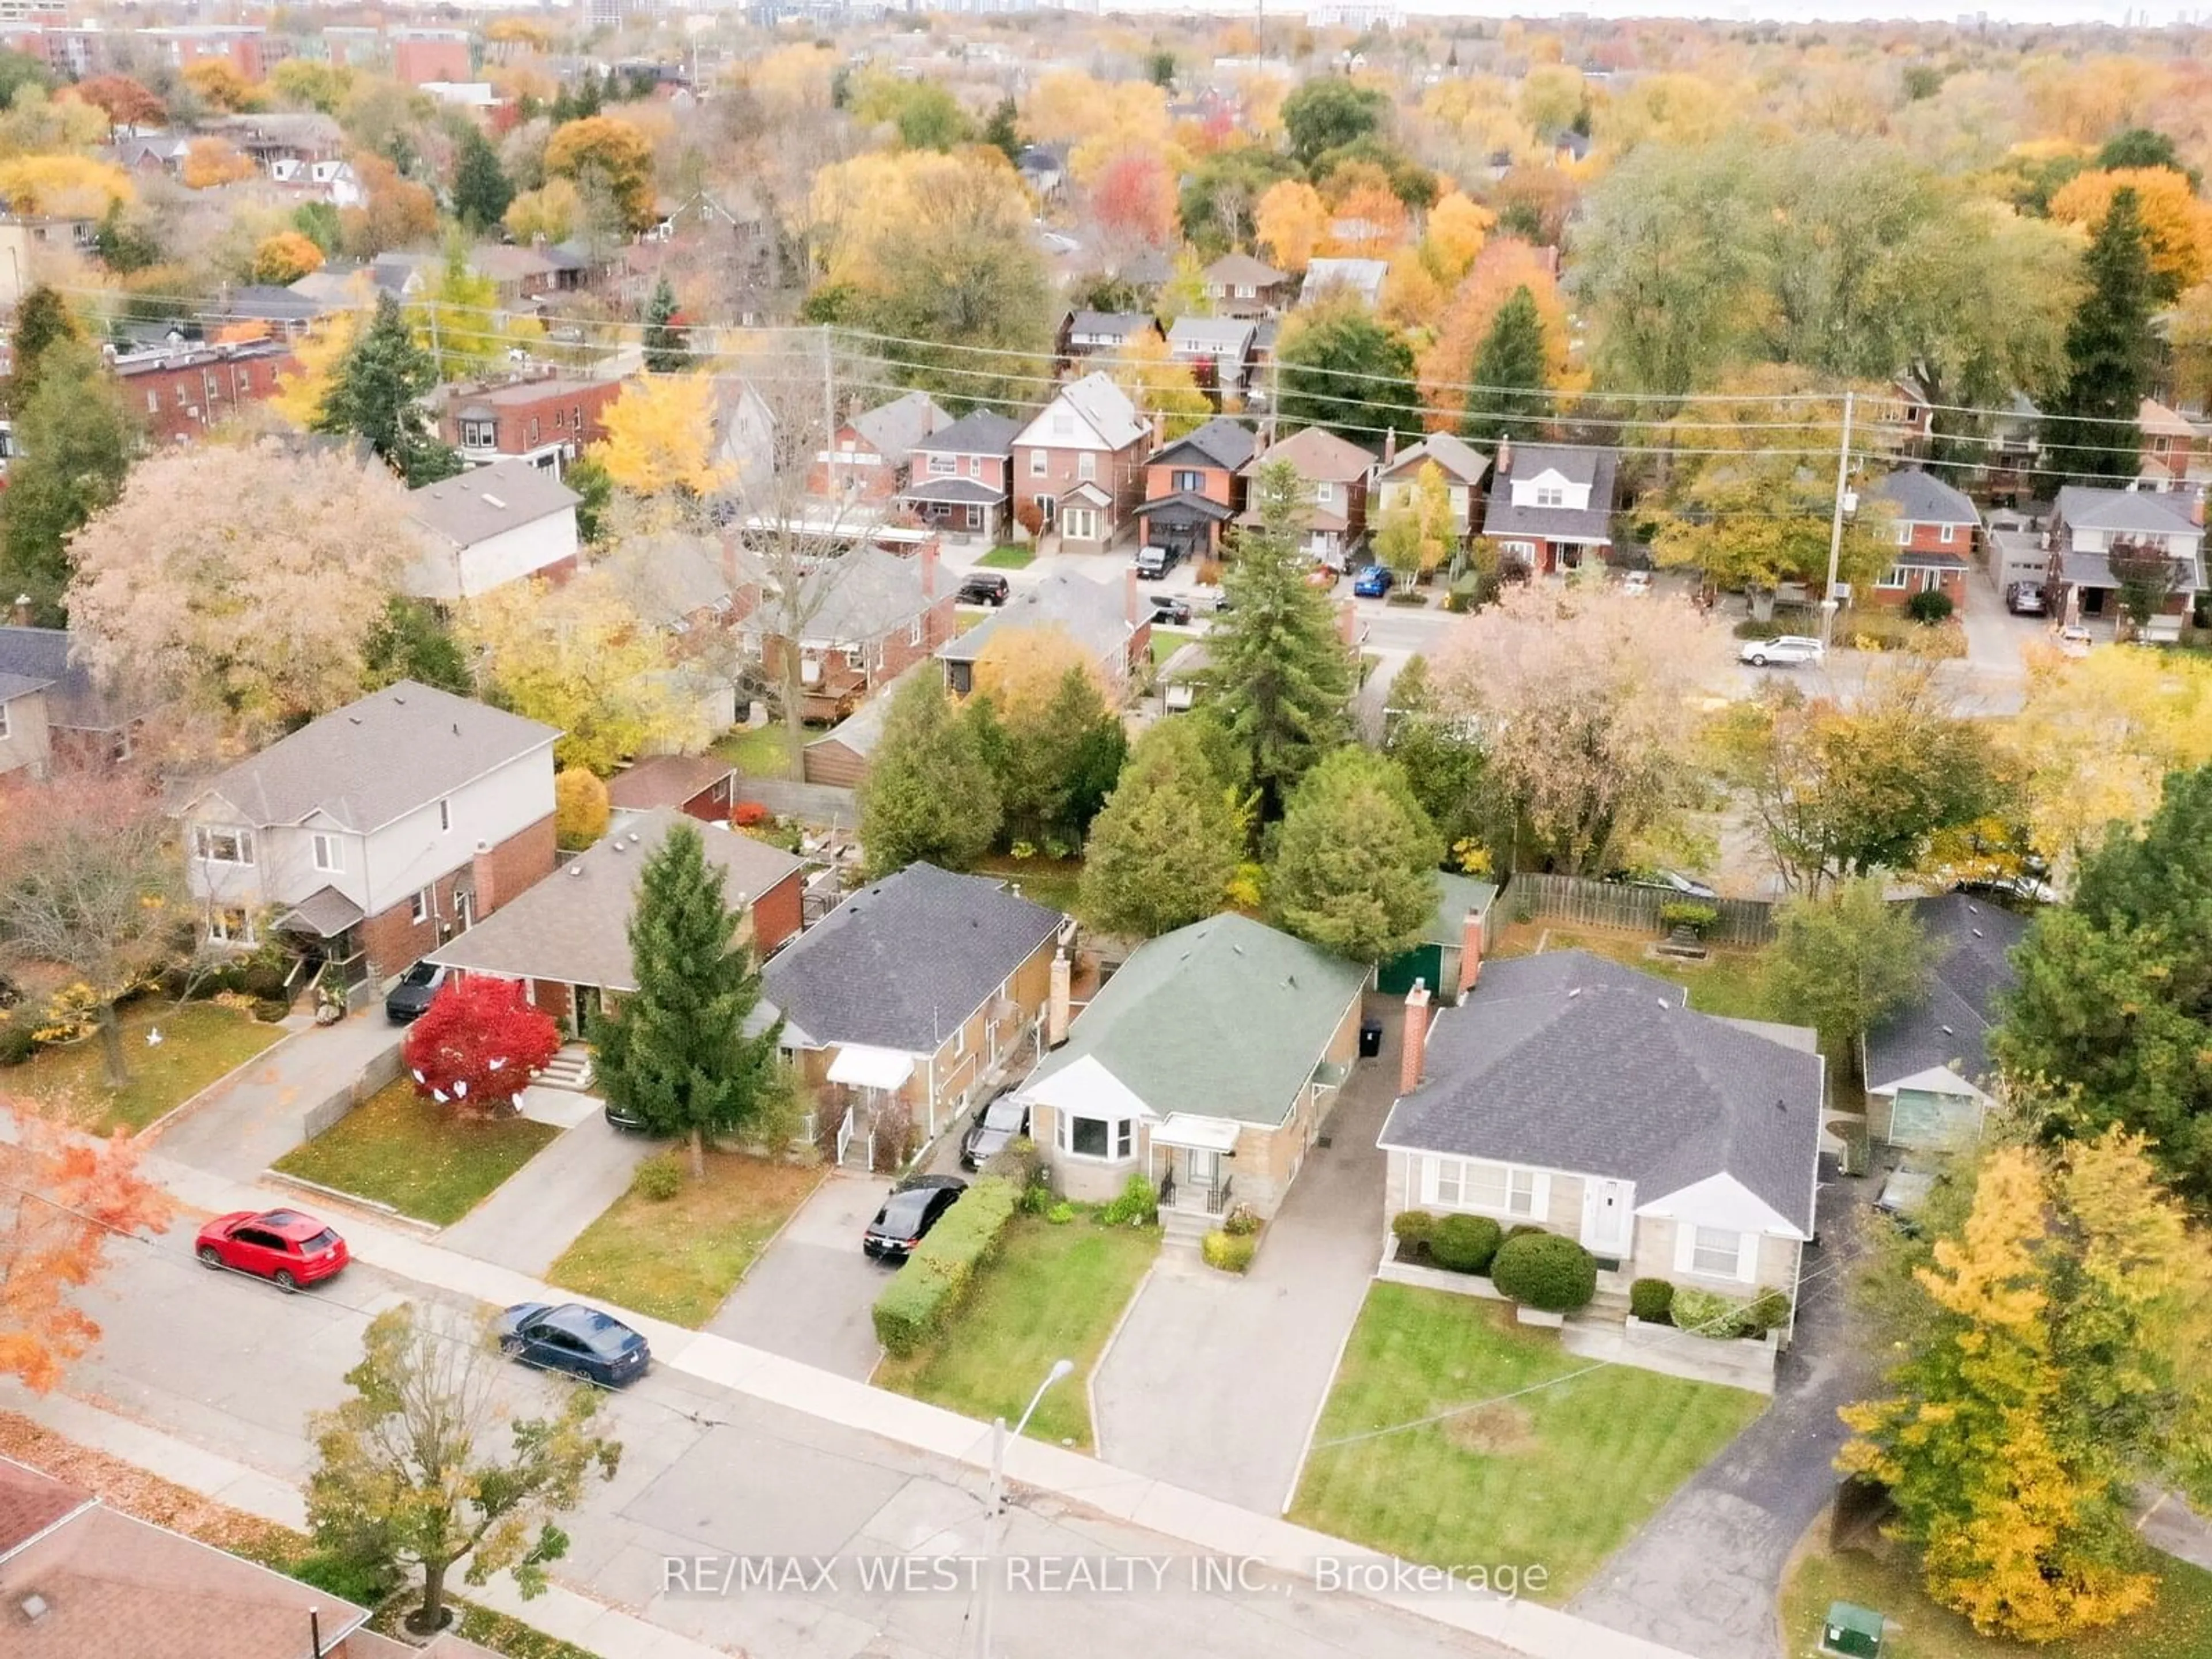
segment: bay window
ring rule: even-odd
[[[1059,1115],[1059,1144],[1060,1152],[1072,1157],[1100,1160],[1127,1160],[1133,1157],[1134,1121],[1130,1118],[1104,1118],[1064,1112]]]

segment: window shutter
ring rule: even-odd
[[[1420,1200],[1426,1205],[1437,1202],[1437,1160],[1432,1157],[1423,1157],[1418,1159],[1419,1172]]]
[[[1747,1231],[1739,1236],[1736,1276],[1740,1281],[1748,1284],[1756,1282],[1760,1240],[1760,1234]]]
[[[1550,1197],[1550,1175],[1538,1170],[1532,1175],[1531,1210],[1530,1220],[1543,1222],[1548,1220]]]
[[[1686,1222],[1678,1219],[1672,1224],[1674,1229],[1674,1263],[1676,1273],[1687,1273],[1692,1271],[1694,1251],[1695,1229]]]

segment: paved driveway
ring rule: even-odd
[[[1206,1269],[1193,1250],[1164,1251],[1094,1381],[1100,1456],[1117,1464],[1270,1516],[1285,1509],[1310,1430],[1331,1384],[1340,1346],[1360,1308],[1381,1249],[1386,1162],[1374,1144],[1395,1091],[1401,1006],[1395,1016],[1380,1007],[1387,1022],[1383,1054],[1358,1064],[1326,1128],[1332,1145],[1311,1150],[1249,1274],[1242,1279]]]
[[[1843,1178],[1824,1184],[1820,1194],[1820,1245],[1807,1254],[1796,1337],[1781,1367],[1774,1403],[1711,1462],[1691,1479],[1570,1606],[1572,1612],[1606,1626],[1711,1659],[1781,1659],[1784,1648],[1775,1607],[1784,1568],[1797,1542],[1829,1502],[1837,1484],[1832,1462],[1847,1436],[1836,1409],[1864,1394],[1873,1378],[1847,1328],[1844,1285],[1856,1246],[1854,1225],[1872,1195],[1866,1181]]]
[[[285,1038],[165,1127],[159,1136],[161,1154],[197,1169],[248,1182],[304,1140],[303,1115],[400,1044],[404,1029],[389,1024],[380,1002],[332,1027],[312,1027]]]
[[[592,1108],[467,1216],[445,1231],[440,1241],[449,1249],[538,1278],[544,1278],[554,1260],[628,1188],[637,1164],[664,1144],[641,1135],[623,1135],[611,1127],[590,1097],[577,1097]]]
[[[716,1334],[861,1381],[868,1377],[880,1355],[871,1308],[893,1270],[862,1255],[860,1237],[890,1184],[884,1176],[833,1174],[800,1208],[781,1236],[761,1257],[706,1328]]]

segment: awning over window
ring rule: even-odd
[[[912,1076],[915,1066],[912,1056],[901,1052],[862,1045],[848,1045],[841,1049],[827,1073],[831,1082],[858,1087],[886,1090],[898,1089]]]
[[[1170,1146],[1224,1153],[1233,1150],[1242,1127],[1237,1121],[1175,1112],[1151,1132],[1153,1146]]]

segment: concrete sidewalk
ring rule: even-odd
[[[283,1039],[165,1124],[153,1141],[164,1157],[185,1166],[238,1180],[249,1181],[306,1139],[303,1115],[360,1076],[369,1065],[398,1048],[404,1033],[378,1006],[355,1013],[332,1027],[308,1027]]]

